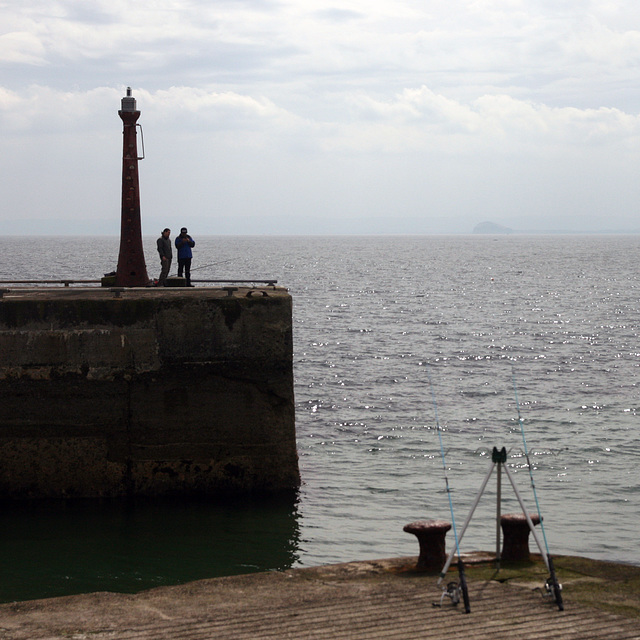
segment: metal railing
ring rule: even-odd
[[[68,287],[73,284],[101,284],[101,279],[95,280],[61,279],[59,280],[0,280],[0,285],[11,284],[25,285],[28,284],[36,285],[43,284],[59,284]],[[200,280],[192,279],[191,282],[198,283],[213,283],[220,284],[224,283],[239,284],[265,284],[269,286],[274,286],[278,283],[277,279],[210,279]]]
[[[278,282],[276,279],[262,280],[255,279],[251,280],[243,280],[221,279],[214,279],[198,280],[192,279],[191,282],[204,283],[219,283],[242,284],[257,284],[255,283],[265,284],[269,286],[275,286]]]
[[[97,284],[101,283],[101,280],[87,280],[65,279],[59,280],[0,280],[0,284],[47,284],[62,284],[66,287],[68,287],[72,284],[89,284],[87,283]]]
[[[62,285],[66,288],[71,288],[70,285],[81,284],[79,285],[88,284],[94,285],[102,283],[102,280],[88,280],[63,279],[59,280],[0,280],[0,299],[4,294],[8,294],[14,291],[18,291],[22,293],[41,291],[47,287],[38,288],[38,285]],[[274,279],[208,279],[204,280],[193,280],[191,282],[209,284],[244,285],[251,284],[255,286],[259,284],[269,286],[275,288],[278,281]],[[127,287],[104,286],[102,287],[90,287],[114,293],[116,297],[120,297],[122,293],[128,289]],[[233,291],[237,291],[237,287],[231,286],[220,287],[226,291],[229,296],[233,295]],[[136,290],[144,290],[155,291],[156,287],[151,286],[147,287],[137,287]],[[182,289],[186,287],[166,287],[169,289]],[[2,285],[19,285],[16,287],[2,287]],[[35,285],[35,287],[29,287],[24,285]]]

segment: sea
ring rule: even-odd
[[[638,530],[640,519],[640,295],[638,235],[264,236],[200,236],[192,229],[195,242],[192,278],[198,286],[214,286],[197,280],[276,280],[292,294],[297,438],[302,485],[297,496],[267,500],[129,503],[87,501],[3,506],[0,515],[0,601],[11,601],[93,591],[134,591],[202,578],[418,554],[417,539],[402,528],[416,519],[454,519],[461,551],[496,550],[497,466],[492,460],[493,447],[507,450],[506,466],[528,511],[544,516],[538,538],[551,554],[574,555],[640,565]],[[96,279],[117,268],[118,237],[5,237],[0,238],[0,279]],[[522,511],[514,489],[502,473],[500,512]],[[160,274],[154,237],[143,238],[149,277]]]

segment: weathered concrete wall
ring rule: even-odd
[[[184,494],[283,490],[298,487],[299,477],[295,438],[292,356],[291,296],[282,288],[268,287],[261,289],[241,288],[231,294],[221,289],[129,289],[117,295],[105,289],[13,291],[0,298],[0,498],[10,498]]]

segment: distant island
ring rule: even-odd
[[[508,234],[515,233],[513,229],[491,222],[483,222],[476,225],[473,230],[473,234]]]

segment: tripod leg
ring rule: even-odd
[[[497,489],[496,512],[496,569],[500,571],[501,547],[501,475],[502,465],[498,463],[497,470]]]
[[[458,546],[459,545],[468,526],[475,510],[484,491],[491,475],[495,467],[495,463],[492,463],[490,468],[484,480],[471,508],[460,534],[457,539]],[[440,584],[444,578],[450,566],[456,552],[459,556],[459,548],[454,548],[450,553],[444,566],[440,574],[437,584]]]
[[[528,512],[524,504],[524,502],[518,490],[510,471],[506,465],[503,465],[504,470],[511,484],[517,499],[521,507],[527,523],[545,563],[545,564],[549,570],[549,566],[548,555],[542,545],[538,537]]]
[[[505,473],[509,479],[527,521],[530,530],[538,547],[551,576],[547,582],[551,589],[559,610],[563,612],[564,608],[561,590],[561,586],[558,581],[555,572],[554,566],[551,557],[545,550],[539,540],[528,512],[508,468],[504,466]]]

